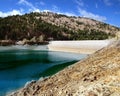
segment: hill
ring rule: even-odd
[[[60,72],[48,78],[42,80],[36,81],[34,81],[27,85],[23,88],[11,95],[9,96],[120,96],[120,54],[120,41],[117,41],[107,47],[100,50],[96,52],[96,53],[89,56],[83,60],[73,65],[66,68]]]
[[[0,18],[0,40],[14,40],[12,41],[27,40],[25,39],[36,42],[36,41],[40,41],[57,40],[101,40],[115,37],[116,33],[120,31],[120,28],[101,22],[91,19],[87,18],[70,16],[63,15],[50,12],[42,12],[38,13],[32,13],[26,14],[19,16],[20,15],[6,17],[4,18]]]

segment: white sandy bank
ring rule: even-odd
[[[48,43],[50,44],[46,45],[31,45],[33,46],[29,45],[21,45],[5,46],[0,46],[0,51],[7,50],[23,49],[36,50],[55,51],[69,52],[80,53],[87,54],[91,54],[100,49],[108,45],[114,41],[115,40],[83,40],[79,41],[52,41]]]
[[[69,52],[82,53],[91,54],[100,49],[104,47],[109,45],[109,44],[113,42],[113,40],[83,40],[79,41],[51,41],[49,45],[48,46],[49,50],[54,51],[58,51]]]

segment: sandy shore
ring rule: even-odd
[[[97,51],[98,50],[102,49],[102,48],[107,46],[113,42],[113,40],[83,40],[79,41],[51,41],[49,45],[48,44],[48,49],[51,51],[55,51],[70,52],[78,53],[87,54],[91,54]]]
[[[33,44],[33,46],[29,45],[21,45],[5,46],[0,46],[0,50],[11,50],[15,49],[14,50],[18,49],[22,49],[35,50],[39,50],[50,51],[54,51],[69,52],[77,53],[86,54],[91,54],[107,46],[113,42],[115,40],[82,40],[78,41],[52,41],[48,43],[50,44],[46,45],[38,45],[34,46]]]

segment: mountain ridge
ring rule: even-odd
[[[63,14],[59,14],[51,12],[41,12],[42,15],[43,13],[44,17],[46,14],[46,17],[48,16],[55,17],[59,17],[56,19],[60,18],[59,22],[60,21],[64,20],[63,21],[63,22],[68,23],[66,19],[65,21],[65,17],[68,18],[70,18],[71,21],[68,22],[70,22],[73,21],[71,22],[75,21],[77,21],[75,22],[82,25],[83,24],[88,25],[92,25],[93,26],[97,24],[104,24],[100,26],[108,25],[107,26],[107,27],[111,27],[120,28],[106,23],[104,22],[103,22],[93,19],[85,17],[75,16],[68,16]],[[49,23],[51,21],[52,24],[54,22],[52,22],[52,18],[49,18],[49,19]],[[42,17],[43,21],[44,20],[48,19],[48,18]],[[56,23],[57,22],[54,23],[55,25]],[[62,17],[64,18],[61,18]],[[55,19],[55,18],[54,17],[54,19]],[[62,22],[62,24],[63,24],[63,23]],[[59,27],[59,24],[58,25]],[[75,25],[76,25],[76,24],[75,23]],[[83,29],[83,28],[82,27],[82,29]],[[50,19],[51,19],[51,20],[50,20]]]
[[[0,18],[0,40],[21,40],[25,39],[34,41],[48,41],[49,39],[56,40],[101,40],[105,39],[114,38],[116,35],[120,30],[120,28],[104,23],[91,19],[86,18],[82,17],[68,16],[61,14],[54,13],[50,12],[42,12],[38,13],[34,12],[36,13],[31,13],[23,15],[20,16],[20,15],[6,17],[4,18]],[[42,40],[41,39],[42,37]]]

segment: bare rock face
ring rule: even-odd
[[[118,42],[113,42],[115,43],[111,45],[98,51],[94,54],[89,56],[83,60],[82,60],[75,64],[66,68],[60,72],[50,77],[36,82],[32,82],[23,88],[8,96],[120,96],[120,41],[116,41]]]

